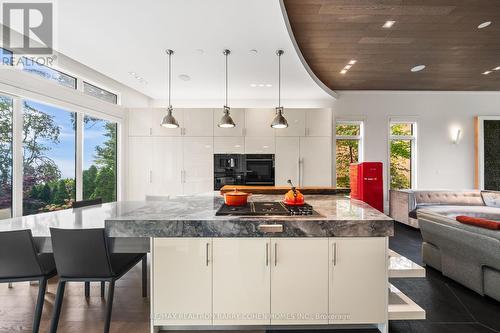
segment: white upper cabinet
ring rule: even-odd
[[[304,109],[285,109],[284,115],[288,123],[288,127],[283,129],[276,129],[276,136],[294,136],[296,137],[301,136],[305,136],[306,120],[306,113]]]
[[[182,109],[183,113],[183,121],[181,125],[182,128],[181,133],[184,136],[213,136],[214,133],[212,124],[213,122],[213,109]]]
[[[245,154],[275,154],[275,136],[270,137],[245,137]]]
[[[167,108],[156,108],[152,110],[152,123],[151,121],[152,135],[155,136],[181,136],[181,129],[183,125],[183,109],[173,109],[173,115],[181,127],[177,128],[166,128],[161,125],[163,118],[167,113]]]
[[[258,137],[264,136],[273,137],[275,136],[275,130],[270,126],[275,114],[275,109],[261,109],[245,109],[245,136]]]
[[[213,126],[214,136],[219,137],[231,137],[244,136],[245,120],[245,109],[231,109],[230,114],[233,120],[237,127],[231,128],[222,128],[218,127],[218,124],[221,119],[223,115],[223,111],[222,108],[213,109]]]
[[[245,147],[244,141],[245,143],[244,137],[214,137],[214,154],[243,154]]]
[[[153,109],[138,108],[136,109],[129,109],[128,116],[128,120],[129,136],[152,136],[152,130],[151,126],[152,122],[152,115]]]
[[[300,186],[331,186],[332,170],[331,166],[332,160],[331,141],[331,137],[300,137],[300,155],[301,161],[300,170]]]
[[[299,137],[277,137],[276,140],[275,169],[275,182],[277,186],[281,186],[288,185],[287,182],[288,179],[292,180],[293,184],[297,186],[299,185],[299,160],[300,156],[299,147]]]
[[[177,195],[183,193],[181,177],[183,161],[182,138],[157,137],[152,139],[152,159],[150,180],[152,191],[147,194],[160,195]]]
[[[305,113],[306,132],[305,136],[332,136],[332,113],[331,109],[302,109]]]
[[[183,189],[183,194],[194,194],[212,191],[214,186],[213,182],[213,137],[185,137],[183,140],[183,154],[184,158],[182,175]]]

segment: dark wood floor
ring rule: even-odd
[[[423,321],[396,321],[390,323],[390,333],[397,333],[500,333],[500,303],[489,298],[480,296],[455,282],[443,276],[437,271],[427,267],[427,277],[414,279],[395,279],[391,282],[427,311],[427,319]],[[115,333],[149,333],[149,300],[141,298],[141,289],[140,266],[137,266],[117,283],[111,329]],[[72,283],[67,288],[58,333],[102,333],[106,301],[101,299],[98,284],[93,284],[90,300],[84,299],[83,283]],[[31,332],[32,317],[37,295],[37,286],[31,286],[26,283],[19,283],[9,290],[6,284],[0,284],[0,333]],[[390,248],[418,263],[422,263],[420,251],[421,237],[418,230],[396,223],[395,236],[390,239]],[[40,332],[48,332],[57,280],[53,278],[50,282],[43,312],[43,319]],[[294,333],[300,332],[294,329]]]

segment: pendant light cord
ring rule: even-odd
[[[171,106],[171,61],[172,53],[170,50],[169,55],[169,61],[168,66],[169,70],[168,83],[168,92],[169,96],[168,99],[169,109]]]
[[[228,107],[228,52],[225,52],[225,106]]]
[[[278,107],[281,107],[281,56],[283,53],[282,49],[277,51],[278,59]]]

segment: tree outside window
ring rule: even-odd
[[[390,123],[390,189],[410,189],[413,185],[413,173],[414,171],[412,167],[414,163],[416,135],[416,123]]]
[[[338,121],[336,125],[336,184],[338,188],[350,188],[350,164],[360,162],[360,152],[362,140],[362,122],[342,122]]]
[[[9,218],[12,216],[12,139],[13,121],[12,98],[4,96],[0,96],[0,219]]]

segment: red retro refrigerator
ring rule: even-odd
[[[354,163],[350,165],[350,176],[351,198],[363,201],[382,212],[384,211],[383,206],[383,164],[380,162],[364,162],[362,163]]]

